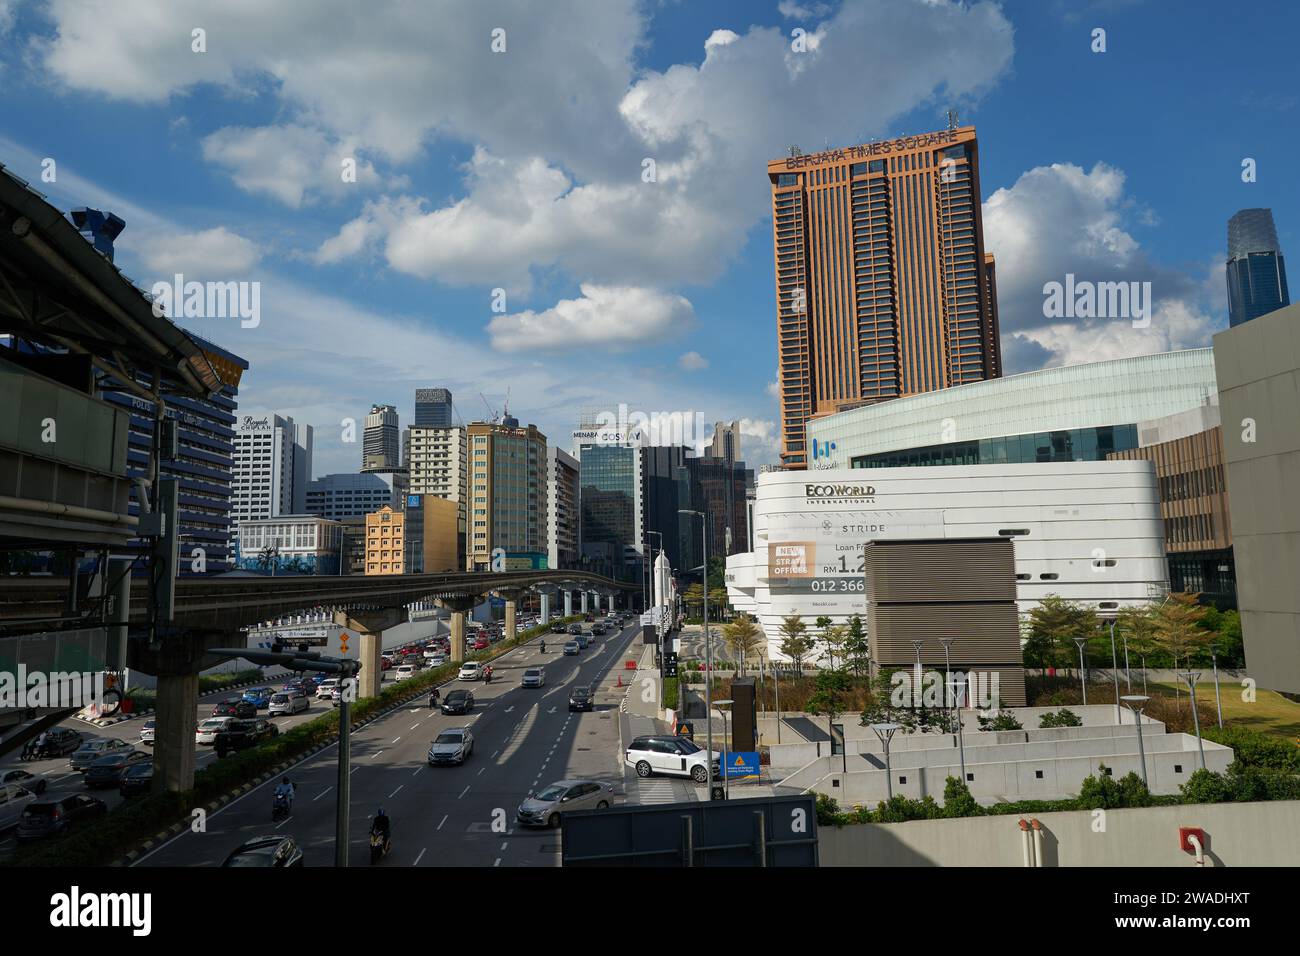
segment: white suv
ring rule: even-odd
[[[415,665],[411,664],[403,664],[396,669],[395,680],[400,681],[415,676],[417,669]]]
[[[635,738],[626,748],[625,764],[634,767],[638,776],[644,778],[657,774],[689,777],[697,783],[704,783],[708,781],[707,752],[687,738],[671,736],[643,736]],[[719,776],[719,757],[715,754],[712,759],[714,777]]]
[[[330,678],[321,682],[317,687],[315,695],[317,699],[322,699],[326,700],[330,699],[334,689],[339,686],[340,681],[338,679]]]

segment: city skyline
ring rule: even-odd
[[[776,461],[779,426],[772,323],[771,244],[761,165],[796,142],[809,152],[940,129],[949,107],[980,131],[986,246],[997,258],[1005,372],[1203,344],[1227,323],[1221,225],[1237,208],[1274,208],[1284,248],[1292,234],[1297,185],[1277,173],[1287,158],[1294,101],[1281,95],[1280,29],[1262,30],[1249,10],[1212,37],[1215,44],[1251,43],[1251,64],[1202,63],[1209,103],[1173,82],[1178,51],[1210,41],[1203,20],[1162,18],[1146,5],[1065,10],[1050,4],[899,4],[897,18],[866,2],[812,6],[725,3],[645,9],[609,3],[584,40],[618,51],[611,62],[556,40],[566,64],[538,52],[491,61],[449,48],[444,60],[466,79],[423,107],[402,92],[430,88],[431,76],[389,77],[400,95],[372,95],[372,72],[357,74],[370,117],[351,95],[324,103],[305,81],[269,85],[278,57],[305,64],[302,39],[254,18],[216,30],[239,41],[239,51],[213,41],[199,65],[163,52],[170,13],[148,31],[124,31],[92,11],[18,5],[4,21],[6,125],[0,159],[66,209],[87,204],[124,217],[117,262],[141,285],[175,276],[261,281],[263,320],[257,327],[182,318],[183,324],[251,362],[243,396],[314,426],[320,474],[355,469],[356,450],[341,443],[342,418],[360,419],[371,402],[396,402],[403,423],[413,422],[413,388],[436,383],[459,395],[462,415],[480,390],[499,408],[509,383],[513,404],[550,435],[567,431],[573,406],[680,408],[742,423],[748,458],[756,467]],[[1057,322],[1043,317],[1041,285],[1066,276],[1151,280],[1156,298],[1155,322],[1145,331],[1106,321]],[[506,118],[474,109],[476,82],[489,95],[533,81],[544,70],[586,92],[596,108],[577,111],[542,92]],[[763,88],[761,61],[774,57],[787,71],[771,74],[765,120],[738,129],[708,103]],[[1213,141],[1182,155],[1174,171],[1148,143],[1180,133],[1209,105],[1224,119]],[[861,54],[887,65],[894,83],[885,91],[854,71]],[[331,36],[371,64],[377,43],[363,24],[357,36]],[[412,23],[405,32],[427,52],[453,42]],[[522,7],[509,14],[521,34],[553,29]],[[803,71],[791,47],[793,30],[803,29],[815,53]],[[96,66],[104,55],[152,64],[130,75]],[[578,373],[592,356],[612,372],[618,388]],[[1136,85],[1163,103],[1157,115],[1126,100]],[[1090,17],[1108,30],[1109,49],[1092,52]],[[644,159],[655,159],[657,194],[641,190]],[[671,82],[684,83],[681,115],[666,109]],[[847,112],[820,90],[840,89],[860,106]],[[354,157],[358,182],[343,184],[335,170]],[[1257,181],[1242,182],[1242,160],[1258,163]],[[449,370],[437,366],[449,354],[474,356]],[[597,240],[594,222],[610,226],[618,241]],[[93,111],[98,136],[75,134]],[[1073,122],[1056,123],[1061,101],[1071,103]],[[57,162],[57,179],[43,181],[44,159]],[[532,237],[548,229],[559,239],[544,248]],[[1194,207],[1180,200],[1189,188],[1205,199]],[[393,31],[390,10],[372,28]],[[133,141],[166,144],[145,153]],[[29,71],[15,57],[30,49]]]

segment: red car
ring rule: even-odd
[[[474,641],[473,650],[480,650],[488,648],[490,646],[490,642],[487,637],[481,636]]]

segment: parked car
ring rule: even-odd
[[[395,678],[398,682],[415,676],[418,671],[417,665],[407,663],[399,666],[396,671]]]
[[[457,680],[481,680],[483,673],[483,668],[479,662],[467,662],[463,664],[458,673]]]
[[[469,728],[461,728],[449,728],[439,733],[430,746],[427,758],[430,766],[445,764],[463,764],[466,758],[473,753],[473,736]],[[453,694],[466,692],[454,691]]]
[[[565,643],[563,651],[564,655],[569,656],[576,656],[580,654],[581,648],[576,640],[571,640]]]
[[[568,708],[570,712],[575,711],[584,711],[591,712],[594,708],[594,700],[589,688],[584,686],[580,686],[573,688],[569,696]]]
[[[147,793],[152,789],[153,769],[152,761],[133,763],[124,770],[119,781],[119,794],[125,798]]]
[[[18,786],[28,790],[37,795],[41,795],[46,791],[48,784],[47,778],[43,775],[22,769],[14,769],[0,772],[0,786]]]
[[[689,777],[698,783],[705,783],[710,775],[706,761],[710,758],[706,751],[685,737],[648,735],[635,738],[627,747],[625,755],[625,764],[634,768],[638,776],[643,778],[658,774]],[[713,773],[715,779],[719,774],[719,758],[715,753],[712,757]]]
[[[252,718],[257,716],[257,708],[255,704],[240,697],[236,698],[232,697],[222,701],[215,705],[211,713],[212,717],[229,716],[239,718]]]
[[[245,842],[230,853],[222,864],[223,867],[242,867],[295,868],[303,866],[303,853],[292,837],[265,836],[255,838]]]
[[[528,796],[517,808],[516,821],[522,826],[541,826],[555,828],[560,825],[562,813],[575,810],[606,809],[612,804],[614,797],[613,787],[595,781],[567,779],[555,782]]]
[[[25,809],[39,799],[33,792],[23,787],[15,785],[0,786],[0,832],[18,824],[21,816]]]
[[[107,805],[101,800],[85,794],[75,794],[54,801],[29,803],[19,817],[17,835],[20,840],[38,839],[62,834],[78,823],[101,817],[107,813]]]
[[[45,756],[50,757],[62,756],[73,753],[80,748],[84,741],[81,732],[59,726],[46,731]]]
[[[278,736],[279,731],[275,725],[264,719],[236,720],[217,734],[213,745],[219,758],[231,753],[247,749]]]
[[[250,702],[259,710],[268,708],[270,703],[271,698],[276,691],[270,687],[257,687],[245,691],[242,696],[244,700]]]
[[[521,687],[528,688],[539,688],[544,686],[545,679],[544,670],[539,667],[525,669],[521,679]]]
[[[155,740],[156,720],[151,718],[142,725],[140,731],[139,740],[142,745],[152,746]]]
[[[309,709],[309,702],[306,694],[299,690],[278,692],[272,696],[269,706],[268,716],[285,715],[292,715]]]
[[[473,709],[475,702],[472,692],[457,689],[449,692],[443,697],[440,706],[442,713],[452,715],[464,715]]]
[[[125,741],[114,738],[99,738],[85,742],[72,756],[70,762],[71,770],[84,771],[97,759],[113,752],[132,749],[131,744]]]
[[[215,741],[217,734],[228,726],[235,718],[229,717],[208,718],[201,722],[196,729],[196,743],[203,745],[212,745]]]
[[[329,678],[320,682],[315,691],[315,696],[319,699],[330,699],[333,690],[339,686],[339,680],[335,678]]]
[[[145,752],[132,749],[105,754],[94,761],[87,767],[83,775],[83,782],[87,788],[114,787],[119,784],[123,771],[132,764],[152,761],[152,757]]]

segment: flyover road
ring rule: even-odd
[[[548,635],[545,655],[535,640],[497,659],[492,684],[451,681],[442,690],[471,689],[477,702],[470,716],[445,716],[421,701],[405,706],[351,734],[349,857],[352,866],[369,866],[369,822],[378,807],[385,807],[393,826],[393,850],[380,866],[558,866],[560,860],[558,831],[517,827],[514,810],[529,791],[566,777],[586,777],[613,785],[615,804],[624,802],[620,706],[628,687],[616,687],[625,662],[638,654],[630,649],[640,629],[633,626],[599,638],[577,657],[562,655],[564,635]],[[205,833],[184,832],[137,861],[142,866],[218,866],[230,851],[254,836],[289,834],[302,846],[307,866],[331,866],[334,859],[337,767],[337,744],[287,771],[298,790],[291,816],[273,825],[270,818],[274,780],[256,788],[207,817]],[[462,766],[429,767],[426,759],[430,743],[441,730],[468,725],[474,736],[474,751]],[[568,693],[573,686],[596,686],[595,711],[569,714]],[[524,668],[544,666],[545,687],[527,690],[519,685]]]

